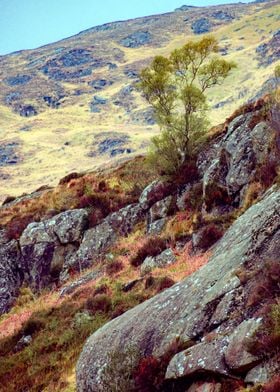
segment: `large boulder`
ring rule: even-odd
[[[138,350],[141,355],[148,356],[152,355],[159,357],[167,353],[174,342],[180,342],[183,346],[199,341],[202,335],[207,334],[212,324],[212,317],[217,307],[227,293],[237,290],[242,292],[244,288],[237,276],[241,267],[250,263],[261,270],[265,260],[280,259],[280,215],[279,211],[280,191],[273,188],[262,200],[247,210],[228,230],[216,247],[210,261],[202,268],[186,279],[134,308],[103,326],[90,337],[86,343],[77,364],[77,388],[78,392],[102,391],[101,383],[103,371],[108,364],[110,353],[115,352],[121,352],[126,347],[131,346]],[[229,319],[225,325],[221,324],[215,331],[215,340],[228,339],[239,324],[243,321],[251,318],[251,313],[244,307],[244,296],[239,295],[239,301],[234,311],[239,315],[234,319]],[[224,355],[224,350],[220,350],[220,357],[216,361],[223,361]],[[210,364],[210,359],[206,358],[205,363]]]
[[[1,244],[0,251],[0,315],[8,311],[12,305],[18,293],[18,290],[21,284],[21,276],[19,268],[20,252],[17,241],[14,240],[10,242],[5,244]]]
[[[77,210],[72,210],[64,212],[48,220],[40,222],[34,222],[28,225],[22,234],[19,241],[22,255],[21,260],[21,269],[24,275],[24,279],[33,289],[38,290],[48,285],[54,279],[58,278],[59,273],[68,257],[69,257],[77,250],[77,245],[81,240],[83,233],[87,226],[87,219],[88,215],[86,210],[81,209]]]

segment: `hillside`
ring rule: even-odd
[[[241,107],[225,122],[216,135],[211,135],[193,161],[187,163],[171,178],[159,177],[147,163],[145,157],[137,157],[114,168],[85,174],[73,173],[61,179],[59,185],[53,188],[42,188],[37,192],[6,203],[0,209],[0,383],[2,392],[92,392],[157,392],[272,392],[279,391],[280,358],[279,261],[280,237],[279,95],[271,95]]]
[[[183,7],[173,12],[98,26],[61,41],[33,50],[22,51],[0,57],[0,133],[1,137],[0,154],[0,201],[8,195],[18,195],[24,192],[31,192],[43,184],[54,185],[63,176],[74,171],[88,171],[107,162],[145,152],[151,136],[158,132],[152,113],[135,88],[139,71],[157,54],[167,55],[173,49],[181,46],[189,39],[213,32],[220,43],[221,53],[226,59],[233,60],[238,64],[238,68],[221,88],[215,88],[209,93],[210,115],[213,125],[220,123],[242,104],[270,88],[272,71],[279,60],[279,21],[280,7],[278,1],[248,3],[210,7]]]

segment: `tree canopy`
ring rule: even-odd
[[[159,169],[169,174],[177,171],[182,164],[189,158],[204,135],[208,125],[206,113],[206,90],[222,83],[236,65],[232,62],[227,61],[218,55],[219,48],[216,39],[210,35],[198,41],[191,41],[185,44],[182,48],[174,50],[169,57],[156,56],[149,67],[143,69],[140,75],[139,87],[142,91],[144,96],[154,109],[155,116],[162,133],[152,139],[152,145],[149,158],[158,165]]]

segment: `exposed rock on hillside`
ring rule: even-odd
[[[269,159],[276,159],[277,153],[275,150],[275,132],[264,122],[258,122],[254,126],[256,113],[250,113],[245,115],[241,115],[237,117],[229,124],[227,134],[207,152],[203,152],[199,158],[199,167],[203,180],[203,188],[204,198],[207,210],[220,205],[222,209],[223,202],[223,198],[233,201],[236,206],[243,202],[245,192],[249,184],[255,179],[259,180],[257,170],[261,167],[266,164]],[[220,201],[218,195],[218,194],[220,194]]]
[[[153,355],[159,357],[167,352],[174,341],[179,340],[182,345],[191,344],[195,345],[190,349],[192,356],[187,357],[182,353],[176,355],[172,360],[167,371],[167,379],[176,379],[185,377],[186,383],[188,374],[197,375],[202,369],[215,376],[233,375],[236,370],[246,365],[246,373],[257,364],[256,358],[249,359],[245,354],[246,349],[241,339],[237,342],[240,346],[239,355],[232,357],[232,346],[236,344],[236,328],[244,330],[243,336],[247,335],[249,325],[254,326],[262,321],[254,316],[254,309],[243,307],[251,282],[241,282],[238,277],[238,271],[245,266],[254,266],[255,270],[260,271],[267,260],[279,260],[280,230],[280,217],[279,213],[280,191],[273,188],[261,201],[250,208],[233,224],[216,247],[214,254],[207,265],[185,280],[153,298],[147,301],[107,324],[92,335],[85,345],[77,366],[77,391],[102,391],[101,376],[108,363],[108,354],[113,351],[121,351],[128,346],[136,347],[142,355],[148,356]],[[234,299],[235,317],[223,322],[214,328],[214,341],[210,343],[201,343],[201,338],[213,329],[211,319],[218,306],[229,291]],[[225,320],[231,308],[227,306],[220,320]]]

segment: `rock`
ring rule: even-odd
[[[216,19],[218,19],[224,21],[231,21],[235,18],[232,15],[225,11],[219,10],[221,11],[217,11],[213,12],[211,16],[215,18]]]
[[[236,291],[237,290],[232,290],[225,294],[221,301],[219,303],[210,321],[210,326],[217,326],[219,325],[228,318],[234,302]],[[238,281],[237,284],[239,283]]]
[[[137,48],[141,46],[145,45],[151,42],[152,36],[148,31],[140,31],[133,33],[130,35],[122,39],[121,38],[120,44],[125,47],[130,48]]]
[[[275,153],[271,150],[275,134],[273,130],[269,128],[266,123],[260,122],[253,127],[250,125],[252,120],[252,114],[248,113],[237,117],[229,124],[227,133],[208,152],[209,158],[204,156],[205,153],[200,156],[198,160],[199,171],[203,176],[203,196],[207,212],[214,207],[227,205],[231,203],[235,206],[239,206],[243,202],[244,192],[249,183],[259,179],[256,176],[256,168],[264,163],[269,157]]]
[[[147,233],[151,235],[156,235],[161,233],[165,226],[167,222],[167,220],[166,218],[162,218],[162,219],[157,220],[149,224],[147,228]]]
[[[160,200],[154,204],[152,206],[149,211],[148,216],[148,224],[151,223],[155,222],[157,220],[162,218],[166,218],[171,211],[173,202],[173,196],[169,196],[165,198],[161,200]]]
[[[139,278],[141,279],[136,279],[129,282],[123,285],[125,286],[122,287],[122,291],[124,292],[128,292],[134,288],[139,282],[143,281],[143,278]]]
[[[171,193],[171,188],[170,184],[157,180],[155,180],[144,189],[139,199],[139,203],[142,207],[143,209],[147,209],[153,205],[156,202],[162,199],[166,196]]]
[[[30,335],[26,335],[28,336],[23,336],[17,343],[14,349],[14,352],[18,352],[22,350],[30,344],[31,344],[32,340],[32,336]]]
[[[18,86],[27,84],[32,78],[30,75],[16,75],[18,76],[10,77],[9,77],[4,80],[7,85],[12,86]]]
[[[189,11],[187,10],[192,10],[193,8],[197,8],[197,7],[189,5],[182,5],[182,6],[175,9],[174,11],[176,12],[180,11],[179,12]]]
[[[248,350],[248,344],[260,327],[262,319],[260,318],[258,319],[251,319],[243,321],[235,330],[233,334],[229,338],[229,344],[227,349],[225,352],[225,360],[229,368],[233,371],[237,373],[242,373],[254,367],[261,359],[251,354]]]
[[[134,226],[146,217],[146,215],[141,205],[139,204],[133,204],[127,206],[116,212],[109,215],[105,220],[115,231],[119,235],[125,236],[130,233]]]
[[[113,81],[104,79],[97,79],[87,83],[96,90],[101,90],[108,86],[112,85],[113,83]]]
[[[187,376],[191,376],[199,373],[204,372],[222,375],[228,375],[228,370],[224,360],[224,353],[228,344],[227,339],[222,339],[211,342],[206,342],[200,343],[174,356],[168,366],[166,373],[166,379],[174,379]]]
[[[83,276],[67,285],[60,290],[60,297],[64,297],[65,295],[69,295],[73,293],[76,289],[91,281],[95,280],[103,275],[104,274],[100,271],[93,271]]]
[[[118,155],[129,154],[131,154],[134,150],[130,148],[119,148],[111,150],[110,155],[112,157],[114,157]]]
[[[20,106],[18,110],[17,111],[19,112],[20,116],[25,117],[29,117],[37,115],[38,113],[35,107],[31,105],[23,105],[25,106]]]
[[[19,266],[20,262],[20,252],[17,241],[14,240],[10,242],[5,244],[1,244],[0,251],[0,315],[8,311],[12,306],[14,301],[17,296],[20,285],[22,280],[21,273]]]
[[[81,209],[79,210],[72,210],[64,212],[48,220],[40,222],[36,222],[29,224],[20,237],[20,245],[22,254],[21,263],[21,267],[24,274],[25,281],[29,283],[33,289],[38,290],[49,285],[53,278],[57,279],[59,274],[68,258],[76,251],[76,243],[80,242],[83,233],[86,228],[88,215],[86,210]]]
[[[72,67],[91,62],[92,58],[91,57],[91,52],[87,50],[82,48],[77,48],[79,49],[73,49],[59,57],[57,60],[59,62],[65,67]]]
[[[142,264],[140,269],[141,273],[141,274],[145,274],[151,272],[152,269],[159,268],[163,268],[167,266],[176,262],[176,258],[173,251],[170,249],[166,249],[161,253],[157,256],[153,257],[147,257]]]
[[[209,32],[211,29],[212,25],[209,19],[208,19],[204,17],[199,19],[198,19],[192,23],[191,27],[194,33],[197,34],[201,34]]]
[[[62,104],[58,101],[61,101],[59,100],[65,97],[63,96],[56,97],[50,96],[43,96],[43,99],[46,104],[50,107],[52,108],[56,108],[56,109]]]
[[[76,254],[68,260],[62,273],[62,277],[67,276],[67,271],[73,269],[78,271],[82,271],[83,269],[87,268],[96,262],[102,253],[106,250],[115,242],[116,238],[116,234],[112,227],[108,224],[109,223],[105,221],[97,226],[93,228],[86,231],[83,238],[82,242]]]
[[[185,392],[222,392],[222,386],[220,383],[210,382],[199,382],[192,384],[192,386]]]
[[[86,231],[81,244],[76,254],[67,261],[62,275],[63,277],[67,276],[67,271],[72,269],[80,271],[94,264],[116,240],[119,235],[125,236],[130,232],[137,223],[145,218],[145,214],[141,206],[137,204],[129,205],[118,211],[109,215],[108,217],[104,219],[102,223],[93,228]]]
[[[156,124],[156,122],[154,112],[152,108],[148,108],[150,109],[138,110],[134,111],[130,116],[133,123],[140,124],[138,123],[150,125],[151,126]]]
[[[121,316],[111,321],[95,332],[87,341],[82,352],[77,365],[77,388],[78,392],[102,391],[101,375],[107,363],[109,354],[114,351],[121,352],[124,347],[132,346],[139,350],[140,354],[147,356],[153,355],[157,357],[167,353],[174,341],[179,341],[183,344],[187,344],[200,337],[210,324],[211,319],[219,303],[225,295],[241,284],[236,276],[236,271],[249,262],[262,269],[264,260],[271,260],[279,257],[280,231],[280,215],[279,211],[280,191],[273,188],[263,199],[251,207],[240,217],[231,226],[220,241],[208,263],[196,272],[179,283],[128,311]],[[224,339],[232,334],[235,326],[230,329],[224,330],[217,340]],[[244,305],[242,301],[239,308],[241,316],[245,317]],[[221,358],[216,358],[220,366]]]
[[[100,106],[107,104],[108,100],[105,98],[98,96],[94,96],[93,100],[90,104],[91,113],[92,112],[99,112],[101,111]]]
[[[280,366],[279,359],[277,356],[266,360],[256,366],[248,372],[245,378],[245,382],[247,383],[258,384],[264,384],[270,381],[275,375],[280,373]]]
[[[0,143],[0,167],[8,166],[13,165],[19,163],[21,159],[19,154],[18,151],[19,147],[19,143],[16,141],[11,141],[9,142],[4,142]]]

